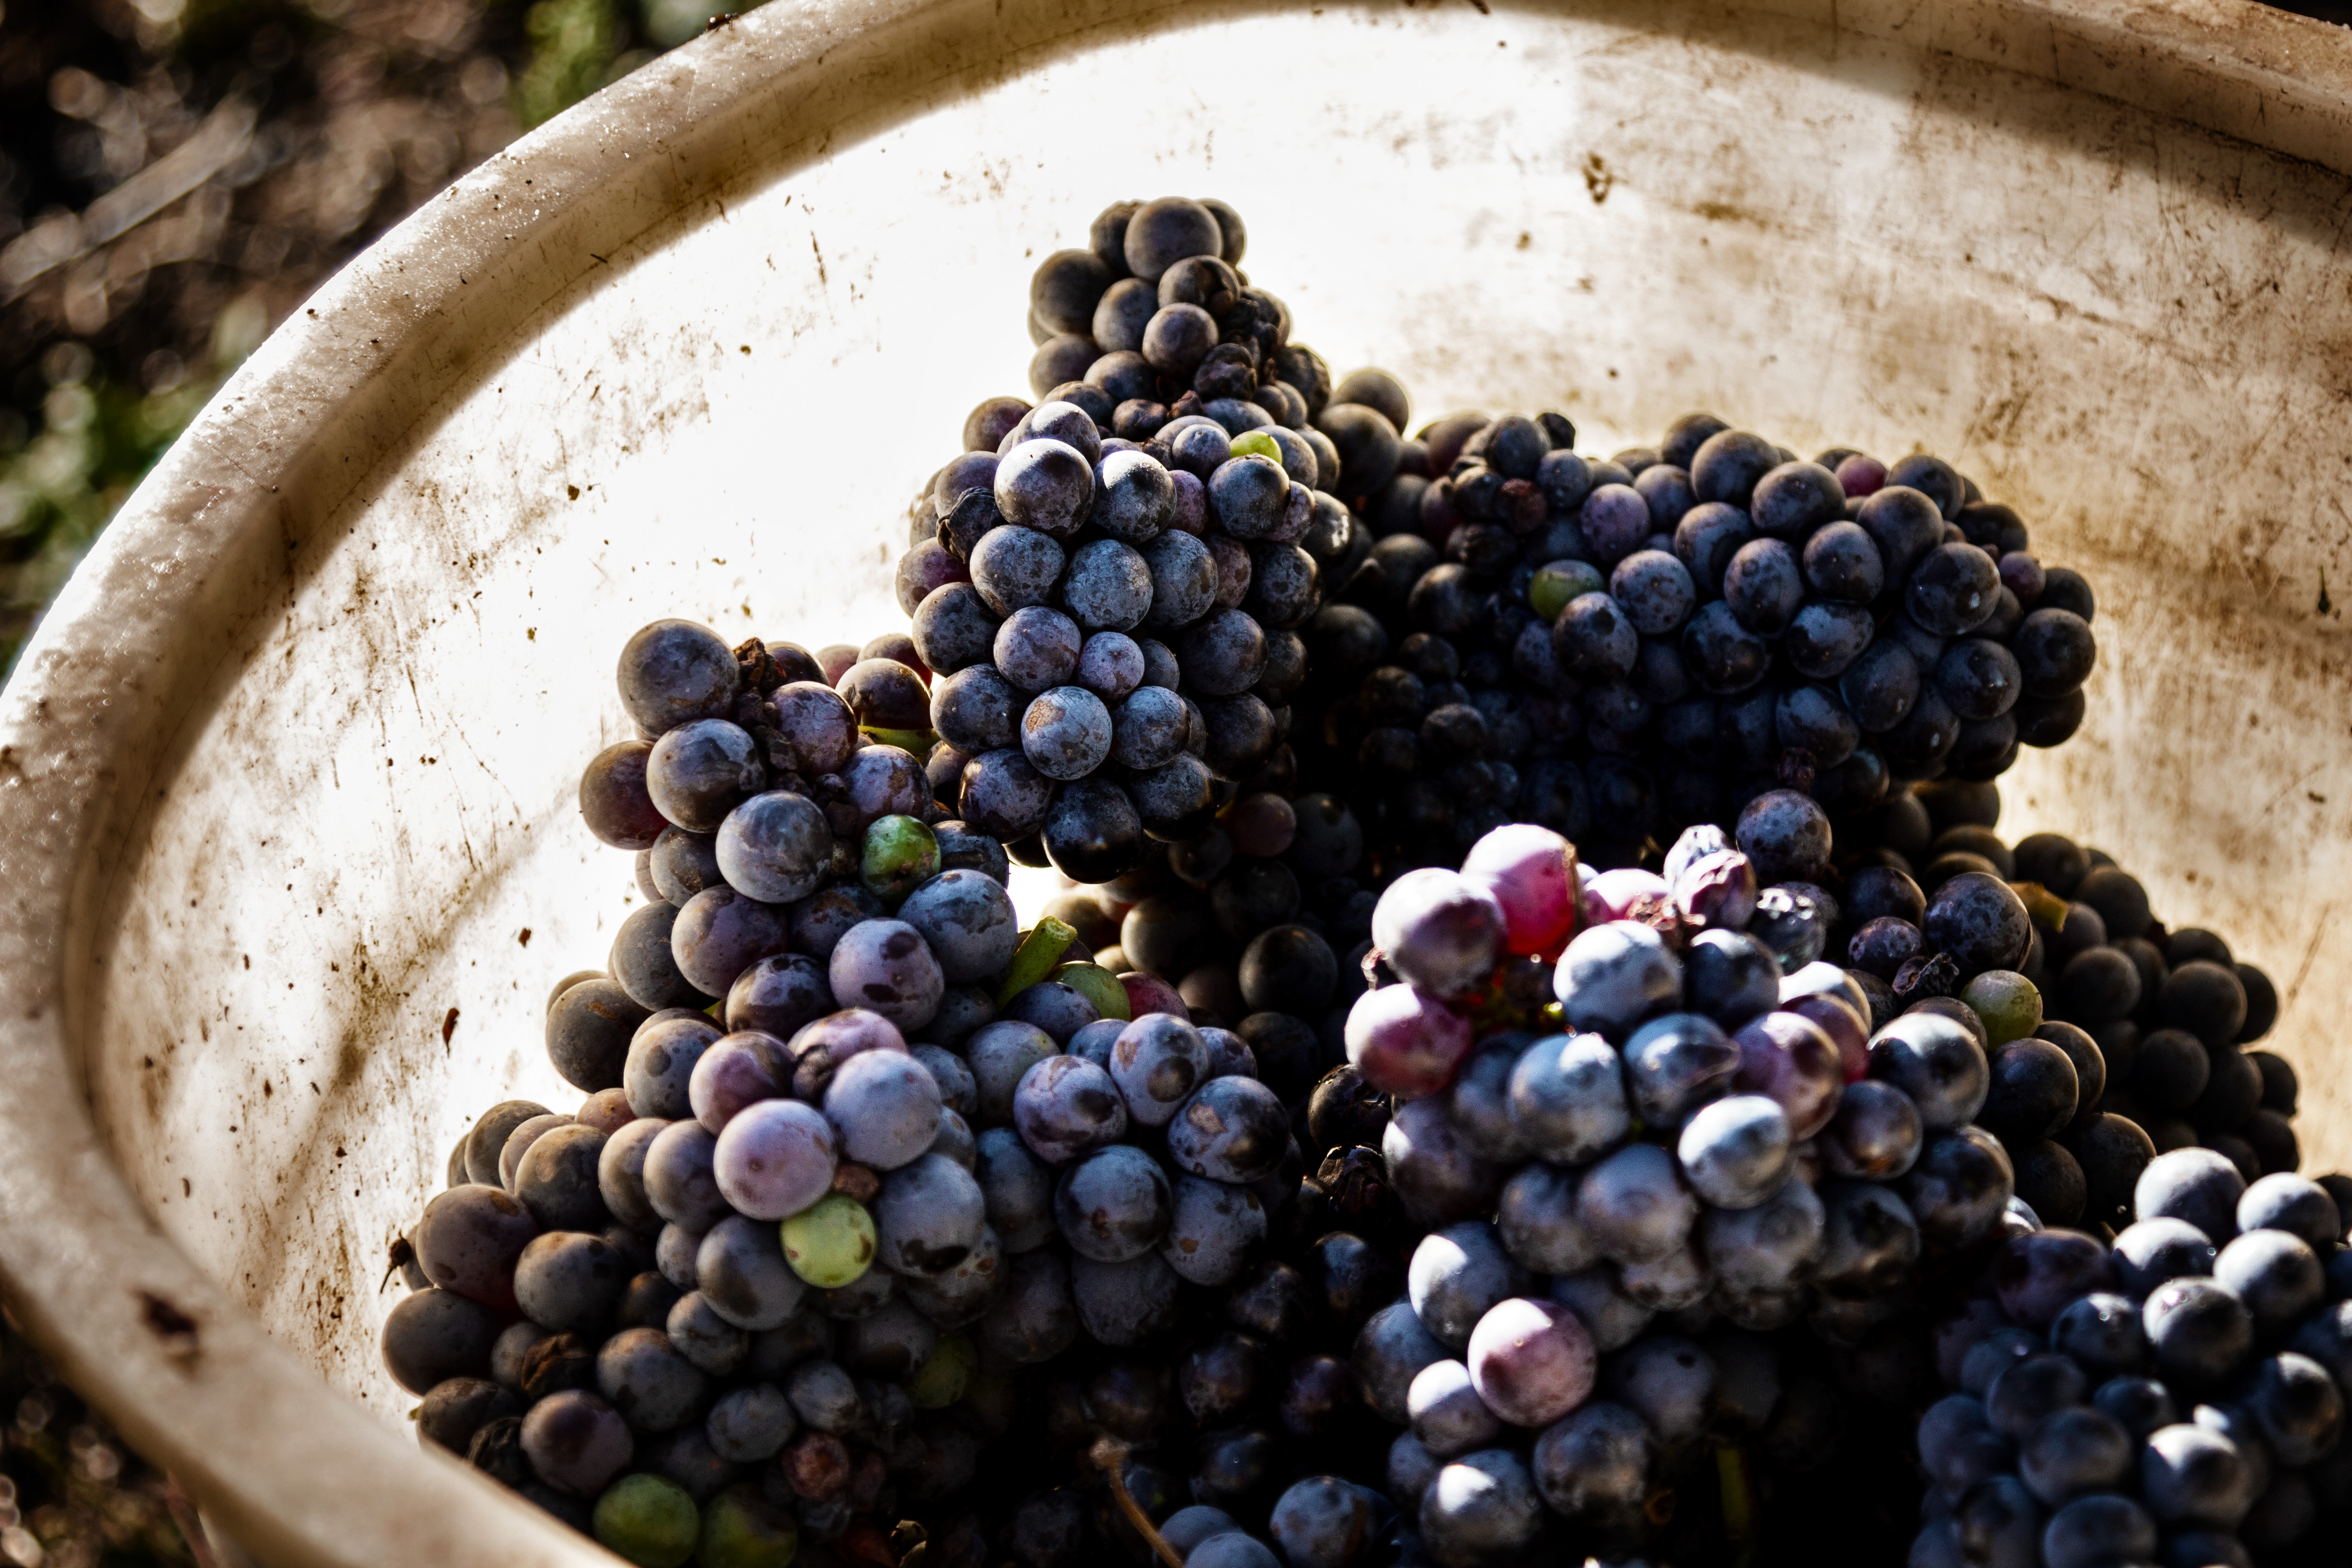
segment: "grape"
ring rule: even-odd
[[[1381,1151],[1388,1164],[1391,1182],[1408,1215],[1423,1225],[1440,1226],[1487,1210],[1501,1187],[1503,1173],[1486,1160],[1483,1152],[1465,1140],[1452,1124],[1441,1101],[1414,1100],[1399,1108],[1382,1133]]]
[[[1632,1128],[1618,1054],[1596,1034],[1571,1036],[1554,1036],[1538,1041],[1522,1055],[1510,1074],[1508,1100],[1511,1128],[1521,1145],[1541,1158],[1559,1164],[1588,1164],[1623,1139]]]
[[[845,1194],[832,1193],[782,1222],[784,1256],[795,1273],[810,1284],[827,1289],[846,1286],[865,1275],[876,1256],[876,1229],[867,1210]]]
[[[1364,1490],[1335,1476],[1316,1476],[1294,1483],[1276,1502],[1267,1527],[1289,1568],[1354,1568],[1367,1552],[1376,1521]]]
[[[1711,1209],[1700,1218],[1696,1237],[1708,1269],[1723,1290],[1748,1295],[1787,1290],[1821,1257],[1825,1279],[1840,1278],[1823,1254],[1828,1222],[1823,1202],[1805,1182],[1790,1181],[1762,1204],[1742,1210]],[[1909,1216],[1888,1194],[1881,1205],[1897,1212],[1877,1235],[1896,1234]],[[1916,1238],[1911,1254],[1895,1252],[1903,1266],[1916,1252]],[[1881,1189],[1863,1187],[1862,1192],[1879,1194]]]
[[[677,1120],[691,1113],[689,1085],[699,1058],[722,1033],[708,1018],[698,1014],[683,1017],[655,1017],[637,1029],[624,1067],[623,1086],[636,1116]]]
[[[669,619],[652,622],[631,637],[620,656],[617,679],[623,704],[640,729],[657,734],[694,719],[723,716],[732,711],[740,685],[737,660],[722,641],[707,628],[687,620]]]
[[[575,1123],[552,1129],[534,1141],[516,1167],[514,1194],[541,1230],[599,1228],[611,1219],[601,1196],[599,1171],[605,1136],[593,1129]]]
[[[1900,1089],[1918,1106],[1924,1124],[1932,1131],[1965,1127],[1983,1107],[1990,1091],[1990,1068],[1983,1051],[1969,1030],[1936,1013],[1911,1013],[1895,1020],[1873,1037],[1870,1048],[1870,1076]]]
[[[869,1051],[903,1056],[907,1049],[902,1034],[888,1019],[860,1007],[835,1012],[806,1026],[791,1037],[786,1048],[793,1062],[791,1089],[796,1097],[815,1103],[823,1099],[839,1068],[853,1058]]]
[[[1538,1163],[1526,1165],[1505,1184],[1497,1206],[1496,1226],[1503,1244],[1513,1258],[1528,1268],[1547,1274],[1572,1273],[1594,1264],[1601,1255],[1575,1216],[1576,1174]]]
[[[2246,1181],[2229,1160],[2209,1149],[2180,1149],[2157,1157],[2140,1173],[2133,1193],[2134,1210],[2142,1221],[2161,1216],[2185,1220],[2215,1243],[2225,1243],[2237,1234],[2236,1208],[2246,1189]]]
[[[635,851],[651,849],[671,826],[653,801],[646,782],[652,748],[644,742],[627,741],[607,748],[592,760],[583,774],[578,792],[579,807],[593,836],[611,847]]]
[[[416,1259],[432,1284],[500,1311],[511,1310],[515,1304],[513,1280],[517,1259],[540,1227],[520,1201],[497,1188],[470,1184],[446,1191],[428,1203],[414,1236]]]
[[[1249,1189],[1181,1173],[1172,1180],[1171,1218],[1160,1254],[1175,1272],[1191,1283],[1212,1286],[1227,1284],[1240,1274],[1250,1250],[1266,1236],[1266,1210]]]
[[[839,1335],[838,1360],[851,1373],[883,1381],[883,1385],[894,1389],[914,1376],[929,1361],[939,1342],[939,1328],[904,1298],[894,1298],[866,1315],[845,1321]],[[877,1409],[875,1418],[878,1425],[882,1419]]]
[[[835,1166],[836,1131],[814,1108],[795,1100],[768,1100],[751,1104],[728,1122],[711,1151],[713,1174],[719,1192],[736,1210],[755,1219],[780,1220],[806,1208],[832,1188]]]
[[[988,1222],[996,1228],[1007,1251],[1028,1252],[1048,1241],[1055,1230],[1052,1209],[1055,1179],[1051,1171],[1026,1148],[1013,1129],[996,1127],[981,1131],[975,1139],[974,1177],[982,1187]]]
[[[743,896],[727,886],[696,894],[679,912],[672,930],[673,956],[679,973],[706,995],[728,995],[739,975],[762,959],[784,952],[790,939],[790,920],[784,909]]]
[[[1002,973],[1012,959],[1020,932],[1010,898],[1000,882],[972,870],[953,869],[941,872],[914,889],[898,908],[898,918],[917,931],[936,958],[943,978],[951,984],[983,981]]]
[[[1128,1110],[1108,1071],[1078,1056],[1054,1056],[1040,1060],[1024,1074],[1013,1095],[1013,1120],[1023,1140],[1040,1158],[1060,1164],[1123,1136],[1128,1123]]]
[[[648,1205],[665,1219],[697,1231],[705,1230],[730,1211],[728,1202],[717,1184],[713,1162],[717,1140],[698,1121],[677,1121],[665,1128],[646,1151],[641,1176]]]
[[[2251,1351],[2253,1336],[2253,1319],[2237,1296],[2212,1279],[2168,1279],[2148,1295],[2142,1320],[2157,1369],[2173,1382],[2193,1388],[2217,1386]]]
[[[520,1433],[522,1449],[538,1479],[565,1495],[585,1498],[595,1494],[629,1462],[634,1448],[624,1419],[596,1394],[574,1390],[556,1394],[537,1403],[523,1418]]]
[[[1909,1097],[1889,1084],[1867,1079],[1848,1084],[1829,1126],[1823,1130],[1820,1142],[1826,1165],[1834,1174],[1876,1181],[1895,1180],[1907,1172],[1917,1157],[1925,1130],[1916,1106]]]
[[[1573,1518],[1606,1519],[1636,1510],[1649,1494],[1654,1449],[1652,1439],[1640,1417],[1622,1405],[1594,1400],[1546,1429],[1534,1444],[1532,1470],[1544,1499],[1555,1510]]]
[[[1988,1096],[1976,1120],[2011,1147],[2052,1138],[2074,1119],[2078,1107],[2079,1079],[2069,1055],[2055,1044],[2035,1037],[2011,1038],[1990,1056]]]
[[[1685,1243],[1697,1216],[1698,1204],[1683,1183],[1673,1155],[1653,1144],[1632,1144],[1590,1168],[1580,1184],[1577,1214],[1597,1247],[1606,1257],[1624,1263],[1660,1259]]]
[[[917,1028],[929,1022],[939,1007],[945,983],[943,973],[919,931],[898,920],[868,920],[850,929],[835,947],[829,961],[829,986],[836,998],[880,1015],[903,1030]]]
[[[1458,1350],[1467,1345],[1475,1324],[1495,1304],[1524,1289],[1525,1279],[1503,1245],[1496,1227],[1480,1221],[1465,1221],[1423,1237],[1413,1251],[1407,1276],[1408,1298],[1427,1331],[1441,1342]]]
[[[791,1058],[782,1039],[761,1028],[740,1028],[711,1042],[694,1060],[687,1087],[688,1108],[705,1128],[718,1135],[743,1110],[759,1101],[778,1099],[788,1093],[793,1077]]]
[[[572,1086],[592,1092],[620,1085],[631,1037],[649,1014],[614,982],[592,979],[566,989],[550,1008],[546,1022],[546,1047],[551,1065]],[[507,1102],[487,1112],[467,1142],[467,1173],[472,1179],[495,1184],[497,1157],[509,1131],[530,1116],[547,1114],[546,1108],[529,1102]],[[505,1122],[496,1127],[493,1117]]]
[[[891,1173],[883,1183],[872,1211],[879,1258],[884,1267],[904,1276],[936,1276],[956,1268],[979,1246],[985,1221],[985,1200],[978,1182],[961,1165],[940,1154],[926,1154]]]
[[[1448,1357],[1448,1347],[1430,1333],[1408,1300],[1400,1300],[1372,1313],[1356,1335],[1350,1364],[1366,1402],[1383,1420],[1401,1425],[1410,1419],[1410,1385],[1423,1369]]]
[[[1633,922],[1616,921],[1585,931],[1570,942],[1559,962],[1555,986],[1568,1022],[1575,1028],[1622,1039],[1651,1011],[1679,997],[1682,984],[1681,966],[1654,930]]]
[[[705,1234],[696,1251],[696,1281],[711,1311],[736,1327],[751,1331],[764,1331],[781,1326],[791,1317],[804,1295],[803,1287],[783,1258],[776,1227],[737,1215],[722,1219]]]
[[[1470,1377],[1480,1398],[1504,1420],[1523,1427],[1545,1426],[1569,1415],[1591,1394],[1597,1370],[1595,1344],[1570,1308],[1552,1302],[1513,1298],[1498,1303],[1481,1317],[1468,1342]]]
[[[2276,1230],[2258,1230],[2241,1235],[2221,1248],[2212,1270],[2215,1282],[2244,1302],[2258,1335],[2272,1339],[2288,1330],[2323,1300],[2326,1285],[2319,1258],[2301,1239]]]
[[[1149,1154],[1129,1145],[1110,1145],[1083,1156],[1062,1174],[1052,1203],[1055,1219],[1065,1238],[1083,1258],[1106,1263],[1122,1263],[1150,1253],[1166,1233],[1171,1217],[1172,1197],[1167,1176]]]
[[[707,1385],[704,1373],[672,1342],[672,1335],[658,1328],[644,1327],[625,1329],[607,1341],[596,1355],[597,1390],[633,1427],[645,1434],[668,1431],[688,1418],[701,1401]],[[672,1310],[670,1321],[692,1320],[699,1298],[688,1295]]]
[[[1979,1129],[1963,1126],[1958,1131],[1939,1133],[1927,1140],[1916,1164],[1901,1182],[1901,1194],[1918,1221],[1921,1236],[1933,1247],[1964,1247],[1994,1232],[2013,1192],[2013,1170],[1998,1142]]]
[[[1443,1360],[1429,1364],[1414,1376],[1407,1394],[1407,1409],[1413,1437],[1437,1460],[1450,1459],[1493,1444],[1501,1438],[1504,1427],[1473,1385],[1469,1368],[1461,1361]]]
[[[1718,1209],[1749,1209],[1771,1197],[1788,1179],[1791,1167],[1792,1131],[1789,1117],[1775,1100],[1760,1094],[1740,1094],[1703,1106],[1684,1124],[1676,1149],[1685,1176],[1699,1196]]]
[[[1432,1556],[1445,1568],[1469,1568],[1472,1564],[1507,1558],[1532,1545],[1542,1526],[1543,1508],[1526,1462],[1509,1450],[1489,1448],[1445,1464],[1428,1486],[1420,1504],[1422,1537]]]
[[[1428,868],[1405,873],[1382,894],[1374,914],[1373,940],[1396,973],[1419,989],[1437,997],[1454,998],[1486,984],[1503,953],[1508,920],[1500,902],[1479,883],[1441,868]]]
[[[2032,1564],[2043,1525],[2040,1508],[2023,1485],[2010,1476],[1997,1476],[1981,1482],[1960,1499],[1951,1521],[1957,1532],[1960,1560],[1969,1563]]]
[[[1032,1024],[1044,1030],[1058,1045],[1066,1045],[1086,1024],[1100,1021],[1100,1012],[1086,995],[1066,982],[1049,979],[1023,988],[1003,1010],[1003,1016],[1013,1020]],[[1082,966],[1067,965],[1071,970]]]
[[[1672,1125],[1700,1106],[1727,1091],[1739,1067],[1740,1051],[1718,1024],[1698,1013],[1673,1013],[1655,1018],[1634,1031],[1626,1042],[1623,1054],[1625,1076],[1635,1110],[1646,1124]]]
[[[2237,1205],[2236,1218],[2241,1234],[2267,1229],[2296,1236],[2323,1257],[2333,1251],[2341,1239],[2344,1227],[2335,1198],[2318,1184],[2285,1172],[2266,1175],[2251,1184]]]
[[[386,1320],[381,1345],[386,1368],[404,1387],[421,1396],[452,1377],[478,1376],[488,1369],[492,1347],[501,1330],[494,1309],[445,1289],[430,1288],[411,1292],[395,1304]]]
[[[2067,1355],[2094,1374],[2109,1376],[2137,1372],[2146,1362],[2147,1349],[2137,1303],[2128,1298],[2096,1289],[2066,1306],[2051,1323],[2050,1335],[2053,1349]]]
[[[1740,1068],[1734,1080],[1735,1089],[1773,1100],[1787,1116],[1793,1139],[1811,1139],[1832,1120],[1842,1097],[1844,1075],[1837,1048],[1824,1031],[1796,1014],[1775,1010],[1753,1019],[1733,1037],[1740,1054]]]
[[[1280,1099],[1257,1080],[1238,1077],[1211,1079],[1184,1102],[1168,1128],[1168,1157],[1176,1166],[1193,1174],[1240,1185],[1255,1182],[1273,1174],[1290,1146],[1286,1116]]]
[[[1126,1101],[1129,1118],[1142,1127],[1167,1126],[1196,1087],[1210,1078],[1211,1056],[1207,1043],[1192,1025],[1171,1015],[1153,1014],[1135,1019],[1119,1032],[1108,1053],[1108,1074]]]
[[[1743,931],[1707,930],[1692,938],[1683,955],[1685,996],[1693,1008],[1728,1028],[1736,1028],[1776,1005],[1781,977],[1780,965],[1766,944]]]
[[[2078,1232],[2050,1230],[2007,1239],[1992,1270],[2001,1306],[2012,1321],[2029,1329],[2045,1330],[2067,1305],[2114,1283],[2108,1250],[2094,1238]]]
[[[488,1379],[462,1377],[445,1380],[428,1392],[415,1416],[420,1440],[461,1456],[467,1450],[476,1433],[494,1420],[520,1417],[525,1406],[510,1391]]]
[[[2147,1510],[2162,1525],[2231,1529],[2244,1517],[2252,1501],[2246,1464],[2234,1445],[2226,1438],[2193,1425],[2174,1424],[2150,1433],[2140,1454],[2139,1478],[2141,1496]]]
[[[1117,1263],[1080,1257],[1070,1264],[1070,1295],[1084,1330],[1100,1343],[1116,1347],[1139,1343],[1173,1324],[1181,1279],[1155,1253],[1148,1253]]]
[[[1351,1006],[1345,1027],[1349,1061],[1371,1085],[1396,1095],[1416,1098],[1435,1093],[1448,1083],[1473,1042],[1468,1021],[1436,996],[1411,985],[1390,985],[1364,993]]]

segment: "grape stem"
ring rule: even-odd
[[[1106,1474],[1115,1500],[1128,1521],[1170,1568],[1183,1568],[1183,1562],[1131,1497],[1122,1474],[1128,1448],[1106,1437],[1097,1441],[1089,1454],[1093,1463]]]

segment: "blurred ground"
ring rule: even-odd
[[[133,484],[226,374],[329,273],[439,188],[529,128],[700,28],[726,0],[0,0],[0,669],[6,667],[39,612]]]

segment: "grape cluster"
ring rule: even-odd
[[[1418,1498],[1421,1542],[1447,1568],[1507,1562],[1546,1537],[1548,1510],[1604,1547],[1641,1543],[1656,1524],[1643,1508],[1706,1432],[1762,1432],[1779,1400],[1776,1351],[1757,1337],[1800,1323],[1852,1342],[1891,1321],[1924,1258],[1961,1253],[2000,1232],[2013,1193],[2008,1158],[1973,1121],[1988,1092],[1987,1047],[2004,1036],[1965,1003],[1926,995],[1874,1030],[1874,998],[1822,955],[1832,919],[1803,876],[1828,870],[1828,824],[1807,796],[1777,791],[1750,805],[1738,847],[1717,828],[1687,829],[1657,872],[1584,868],[1565,839],[1539,825],[1506,825],[1473,844],[1458,871],[1422,867],[1391,882],[1373,912],[1377,963],[1397,977],[1356,1000],[1345,1027],[1350,1065],[1317,1088],[1327,1105],[1385,1092],[1398,1103],[1381,1132],[1387,1176],[1421,1236],[1411,1255],[1404,1296],[1370,1320],[1354,1352],[1368,1403],[1391,1420],[1410,1423],[1388,1458],[1391,1495]]]
[[[1849,921],[1900,919],[1958,877],[2000,878],[2027,895],[2033,940],[2015,966],[2043,995],[2048,1020],[1995,1060],[1995,1095],[1982,1120],[2011,1149],[2021,1194],[2045,1223],[2107,1234],[2126,1222],[2133,1183],[2156,1154],[2197,1145],[2222,1152],[2249,1180],[2297,1169],[2301,1153],[2292,1122],[2300,1087],[2291,1064],[2272,1052],[2246,1048],[2267,1034],[2278,1014],[2277,990],[2260,968],[2235,961],[2224,938],[2200,928],[2168,929],[2152,915],[2146,888],[2105,854],[2047,832],[2007,843],[1995,833],[2001,805],[1996,785],[1937,783],[1895,796],[1843,837]],[[1853,934],[1853,963],[1900,951],[1914,939],[1906,925]]]
[[[1342,787],[1380,848],[1409,864],[1444,863],[1502,820],[1538,821],[1579,840],[1600,864],[1627,863],[1686,824],[1729,821],[1753,797],[1782,786],[1808,793],[1839,817],[1870,808],[1903,780],[1992,778],[2013,763],[2020,745],[2053,746],[2076,730],[2095,652],[2091,591],[2076,573],[2039,563],[2020,518],[1935,457],[1882,461],[1842,447],[1808,461],[1706,414],[1678,419],[1657,448],[1629,448],[1606,460],[1578,456],[1568,418],[1448,415],[1400,446],[1396,472],[1360,505],[1378,542],[1308,629],[1323,725],[1303,771],[1311,786]],[[1403,389],[1381,375],[1395,419],[1407,412]]]
[[[942,797],[1027,864],[1053,864],[1078,882],[1108,882],[1139,865],[1149,841],[1192,838],[1239,795],[1282,791],[1268,765],[1286,737],[1307,658],[1297,631],[1320,607],[1326,573],[1347,574],[1370,547],[1370,535],[1337,497],[1381,437],[1330,401],[1329,374],[1311,350],[1291,342],[1288,309],[1236,270],[1247,239],[1240,216],[1223,203],[1169,198],[1113,205],[1095,220],[1088,247],[1050,254],[1032,279],[1031,326],[1041,341],[1029,374],[1038,402],[992,397],[972,409],[962,433],[963,453],[940,469],[916,501],[897,584],[918,657],[937,679],[926,712],[905,717],[939,736],[927,763]]]
[[[2279,1172],[2248,1182],[2230,1159],[2193,1146],[2155,1157],[2135,1182],[2128,1225],[2110,1240],[2067,1229],[2042,1229],[2008,1238],[1973,1297],[1935,1333],[1935,1360],[1951,1394],[1927,1409],[1916,1431],[1927,1489],[1913,1568],[1996,1563],[2024,1568],[2094,1568],[2138,1563],[2246,1568],[2257,1563],[2341,1561],[2344,1510],[2352,1504],[2352,1447],[2340,1441],[2352,1369],[2352,1261],[2338,1198],[2352,1192],[2342,1177],[2325,1185]]]

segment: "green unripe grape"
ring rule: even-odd
[[[808,1208],[781,1222],[781,1239],[786,1259],[796,1274],[807,1283],[821,1289],[837,1289],[854,1282],[866,1272],[876,1256],[877,1227],[866,1207],[844,1193],[830,1193]]]
[[[1101,1017],[1125,1022],[1132,1019],[1131,1006],[1124,985],[1107,969],[1092,963],[1072,963],[1064,965],[1054,973],[1053,978],[1071,987],[1093,1005]]]
[[[657,1476],[634,1473],[616,1481],[598,1498],[592,1515],[594,1537],[614,1552],[644,1568],[680,1568],[694,1552],[701,1524],[692,1498],[676,1483]]]
[[[1966,984],[1959,999],[1977,1013],[1985,1025],[1993,1047],[2032,1035],[2044,1020],[2041,994],[2021,973],[1997,969],[1980,973]]]
[[[768,1502],[755,1484],[742,1483],[729,1488],[713,1498],[703,1512],[699,1540],[694,1553],[698,1568],[788,1568],[797,1555],[797,1523],[788,1513]]]
[[[1545,564],[1535,573],[1528,589],[1530,605],[1545,622],[1554,621],[1570,602],[1586,593],[1604,590],[1607,584],[1602,574],[1588,563],[1562,560]]]
[[[941,855],[933,829],[911,816],[891,815],[877,818],[866,830],[862,849],[861,879],[866,889],[894,910],[919,886],[939,873]]]
[[[910,1402],[917,1409],[940,1409],[953,1405],[964,1397],[978,1367],[976,1346],[967,1334],[958,1331],[941,1336],[926,1363],[904,1386]]]
[[[1282,459],[1281,448],[1274,439],[1260,432],[1253,430],[1234,440],[1229,447],[1233,456],[1258,455],[1280,463]]]

